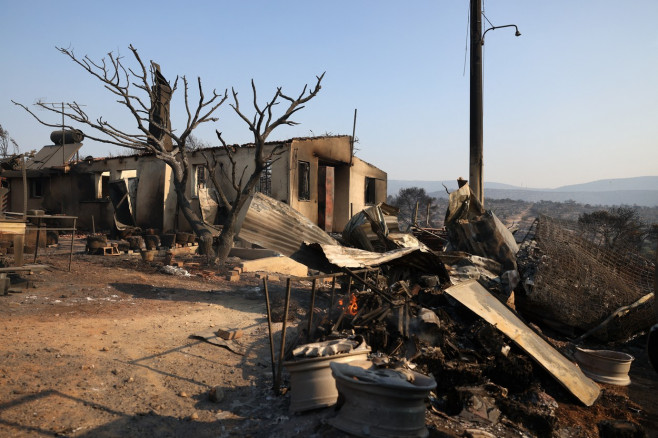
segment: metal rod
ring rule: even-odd
[[[268,327],[270,348],[271,362],[273,382],[273,388],[276,392],[277,388],[274,385],[274,380],[276,373],[275,365],[274,346],[274,342],[272,329],[271,310],[269,292],[268,288],[267,277],[264,277],[263,280],[264,289],[266,301],[266,306]]]
[[[363,284],[368,287],[382,297],[386,301],[390,304],[393,303],[392,299],[383,291],[378,288],[375,284],[371,282],[366,279],[362,279],[356,275],[355,271],[352,271],[347,268],[343,268],[344,272],[345,272],[352,278],[356,279]]]
[[[38,217],[37,222],[36,240],[34,256],[34,260],[33,263],[36,263],[38,253],[39,241],[40,235],[41,219],[39,218]]]
[[[307,333],[307,340],[310,341],[311,339],[311,335],[313,315],[314,303],[315,305],[316,289],[317,279],[314,279],[312,283],[311,302],[310,304],[309,315]]]
[[[279,354],[277,371],[275,383],[275,391],[279,390],[281,382],[281,378],[285,348],[286,332],[290,298],[291,288],[291,280],[290,278],[287,279],[286,294],[284,308],[284,312],[282,329],[280,350],[280,354]]]
[[[70,251],[69,256],[69,264],[68,269],[69,273],[71,271],[72,257],[74,240],[76,232],[77,220],[77,218],[73,218],[73,229],[71,239]]]
[[[334,332],[339,326],[341,324],[346,312],[347,307],[344,307],[339,317],[336,322],[333,326],[331,332]]]
[[[355,108],[354,112],[353,129],[352,136],[350,144],[350,160],[349,165],[351,166],[352,164],[354,153],[355,131],[356,127],[357,113],[357,109]]]
[[[64,167],[66,163],[65,156],[65,128],[64,107],[64,102],[61,102],[62,118],[62,153],[63,165]]]
[[[92,221],[92,234],[96,235],[94,234],[96,233],[95,231],[95,222],[93,214],[91,217]]]
[[[330,315],[333,310],[334,306],[335,293],[336,289],[336,278],[334,275],[332,282],[331,301],[330,311]]]
[[[23,219],[25,220],[27,215],[28,193],[27,183],[26,170],[25,160],[26,158],[25,154],[21,154],[21,166],[23,186]]]

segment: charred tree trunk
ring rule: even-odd
[[[174,174],[173,182],[175,191],[177,196],[177,203],[181,212],[190,225],[193,231],[200,240],[199,253],[212,257],[214,252],[212,246],[213,237],[211,232],[205,227],[203,222],[197,213],[193,209],[189,200],[186,195],[187,184],[185,178],[180,175],[180,171],[171,166]]]
[[[217,254],[216,254],[218,266],[221,268],[224,265],[233,246],[235,235],[235,231],[234,227],[236,214],[231,214],[226,224],[223,228],[218,240]]]
[[[244,207],[246,202],[253,193],[261,171],[263,166],[256,165],[258,172],[254,172],[242,192],[239,192],[231,207],[227,218],[224,224],[221,232],[219,238],[217,254],[217,262],[220,268],[224,265],[233,246],[234,238],[237,236],[235,231],[237,218],[239,214]]]

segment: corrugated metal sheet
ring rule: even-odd
[[[309,244],[306,250],[300,253],[310,259],[312,254],[321,254],[325,257],[315,259],[324,259],[334,267],[351,269],[376,267],[384,265],[411,268],[421,273],[429,275],[437,275],[442,282],[449,282],[450,278],[445,266],[436,254],[421,247],[401,248],[382,253],[372,252],[355,248],[344,247],[339,245],[323,244]]]
[[[383,253],[379,253],[344,247],[307,218],[287,205],[256,192],[244,214],[238,234],[240,238],[268,249],[276,251],[312,268],[325,272],[331,272],[344,268],[365,268],[383,265],[399,265],[413,268],[426,274],[437,275],[444,281],[449,281],[449,277],[444,265],[436,255],[420,247],[402,248]]]
[[[299,250],[304,242],[338,245],[338,242],[307,218],[286,204],[282,203],[260,193],[256,192],[252,198],[240,227],[238,237],[268,249],[276,251],[286,256],[290,256]]]
[[[369,268],[378,266],[392,261],[418,250],[420,248],[401,248],[383,253],[372,252],[355,248],[344,247],[339,245],[318,244],[309,246],[321,249],[328,261],[336,266],[350,268]]]

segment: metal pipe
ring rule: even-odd
[[[72,260],[73,246],[74,240],[76,232],[77,218],[73,218],[73,229],[71,239],[71,243],[69,257],[69,263],[68,270],[70,273],[71,269]]]
[[[23,219],[26,220],[27,208],[28,198],[27,189],[28,191],[27,185],[26,168],[25,161],[26,157],[24,153],[21,156],[21,168],[22,172],[23,190]]]
[[[353,162],[352,164],[354,153],[355,132],[356,127],[357,113],[357,109],[355,108],[354,112],[353,129],[352,136],[350,144],[350,158],[349,165],[352,166]]]
[[[312,283],[311,302],[310,304],[309,315],[307,333],[307,340],[310,341],[311,339],[312,322],[313,318],[313,311],[315,302],[316,292],[316,287],[317,279],[314,279]]]
[[[37,218],[37,223],[36,240],[33,263],[36,263],[37,259],[39,243],[40,235],[41,222],[41,218]]]
[[[277,388],[274,386],[275,370],[274,342],[272,329],[271,310],[269,292],[268,288],[267,277],[264,277],[263,280],[264,289],[266,301],[266,305],[268,328],[270,348],[271,362],[273,382],[273,388],[276,392]]]
[[[331,317],[331,312],[332,312],[334,307],[334,303],[336,287],[336,278],[334,275],[332,283],[331,299],[330,314]]]
[[[285,300],[283,321],[281,339],[280,352],[278,360],[278,365],[275,383],[275,391],[278,391],[280,387],[282,370],[283,366],[283,361],[285,349],[286,332],[288,315],[290,298],[291,288],[291,280],[289,277],[287,280],[286,296]]]

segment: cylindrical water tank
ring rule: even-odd
[[[57,145],[79,143],[84,140],[84,133],[80,130],[57,130],[52,132],[51,133],[50,138],[53,143]]]

